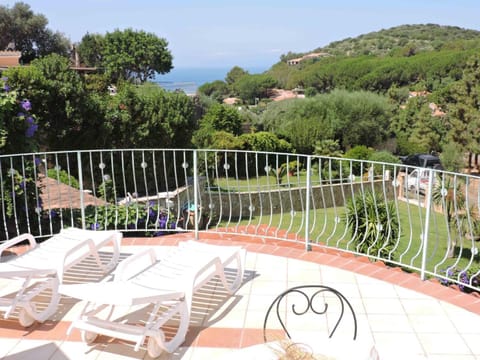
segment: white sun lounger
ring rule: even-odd
[[[166,255],[158,259],[154,249],[150,248],[132,256],[121,262],[115,272],[114,280],[109,282],[66,285],[60,286],[60,293],[87,301],[85,308],[78,319],[73,321],[69,329],[68,334],[75,328],[80,330],[83,341],[91,344],[99,334],[134,342],[136,352],[147,338],[147,352],[152,357],[158,357],[163,351],[172,352],[183,343],[189,325],[193,294],[214,277],[218,276],[229,294],[234,293],[243,282],[245,250],[238,246],[210,245],[194,241],[186,241],[181,243]],[[146,306],[153,303],[153,308],[149,313],[148,320],[141,325],[128,322],[128,315],[136,305]],[[161,327],[178,314],[180,318],[179,326],[174,336],[167,341],[164,332]],[[126,316],[113,320],[112,315],[116,306],[126,306]],[[231,264],[236,265],[233,280],[226,276],[226,267]]]
[[[0,311],[5,312],[3,318],[7,319],[17,308],[20,325],[27,327],[32,325],[34,321],[44,322],[56,311],[60,298],[58,287],[63,281],[64,273],[73,266],[89,256],[93,256],[98,266],[105,272],[112,270],[116,265],[119,259],[122,233],[115,231],[94,231],[75,228],[68,228],[38,244],[31,234],[23,234],[11,239],[0,245],[0,255],[10,248],[24,241],[29,241],[29,250],[19,256],[5,257],[6,261],[0,263]],[[113,248],[113,254],[109,262],[104,264],[99,257],[98,250],[110,244]],[[49,297],[48,304],[44,309],[38,310],[33,298],[40,294],[45,294]]]

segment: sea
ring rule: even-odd
[[[188,95],[192,95],[196,94],[198,87],[204,84],[218,80],[224,81],[227,74],[231,69],[231,67],[227,68],[226,67],[196,68],[179,67],[172,69],[168,74],[158,74],[153,81],[158,84],[167,91],[183,90]],[[259,67],[242,67],[243,69],[251,74],[257,74],[265,72],[269,68],[257,66]]]

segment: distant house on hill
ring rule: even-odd
[[[298,58],[287,60],[287,64],[291,66],[298,65],[299,63],[308,59],[325,57],[328,56],[330,56],[330,54],[326,53],[311,53]]]
[[[12,51],[9,50],[5,51],[0,51],[0,69],[5,69],[10,67],[19,66],[20,62],[21,52],[17,51]]]
[[[430,104],[429,102],[429,107],[432,112],[432,116],[439,117],[446,115],[446,113],[436,104],[432,102]]]
[[[431,93],[425,90],[423,91],[409,91],[409,98],[416,97],[425,97],[431,94]]]
[[[446,113],[436,104],[430,101],[429,105],[428,105],[431,111],[432,116],[439,117],[446,115]],[[431,93],[425,90],[421,91],[410,91],[409,94],[409,98],[420,97],[426,97],[431,94]],[[404,109],[406,105],[402,105],[401,108]]]

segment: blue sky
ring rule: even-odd
[[[74,42],[79,41],[86,32],[103,34],[119,29],[131,28],[151,32],[169,41],[168,47],[173,54],[175,67],[231,67],[237,65],[243,67],[263,67],[268,68],[279,60],[280,55],[289,52],[306,52],[334,41],[404,24],[422,24],[431,23],[480,30],[480,0],[336,0],[332,1],[316,0],[244,0],[240,1],[218,0],[84,0],[80,1],[62,0],[22,0],[31,6],[34,13],[45,15],[49,21],[48,27],[55,31],[60,31]],[[18,1],[0,0],[1,5],[13,6]]]

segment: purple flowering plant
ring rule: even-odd
[[[443,270],[447,279],[444,278],[440,279],[441,284],[448,286],[455,283],[449,279],[456,279],[459,290],[463,292],[469,293],[473,291],[472,287],[480,287],[480,266],[475,266],[475,265],[466,270],[461,270],[455,267],[451,267],[445,270]]]
[[[37,148],[37,143],[34,136],[39,127],[32,112],[32,105],[30,101],[20,96],[20,92],[9,85],[7,77],[0,77],[0,154],[12,154],[26,152],[34,152]],[[2,174],[4,194],[3,202],[4,206],[0,211],[0,216],[8,222],[10,218],[16,213],[17,219],[21,219],[29,213],[35,211],[35,205],[36,183],[34,179],[34,167],[37,165],[33,161],[25,160],[20,163],[12,163],[2,169]],[[28,216],[35,218],[33,213]]]
[[[33,138],[38,129],[38,125],[32,112],[32,103],[27,99],[19,99],[19,95],[18,91],[12,89],[8,84],[8,78],[2,77],[0,80],[0,153],[11,153],[32,152],[36,150],[37,145]]]
[[[136,231],[149,233],[156,236],[176,231],[177,219],[175,214],[153,202],[144,204],[136,203],[132,203],[125,205],[110,205],[94,208],[86,207],[86,222],[91,229],[102,230],[122,228]]]

